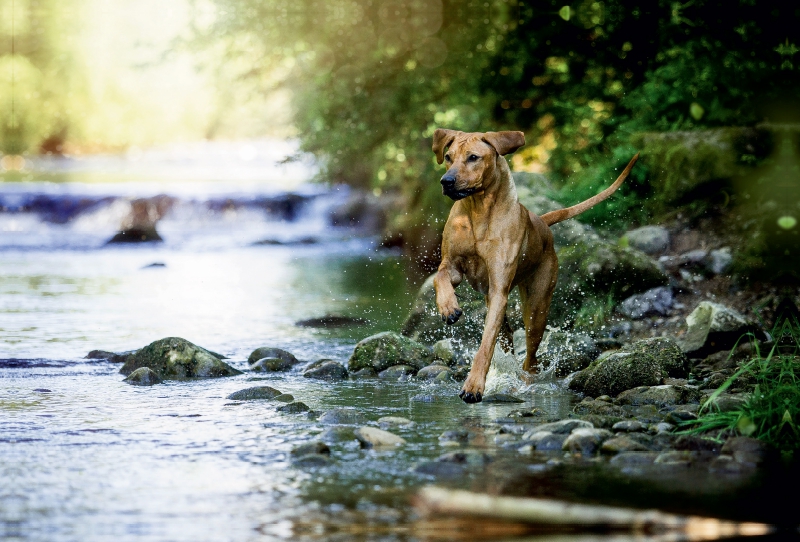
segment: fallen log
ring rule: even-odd
[[[641,510],[611,506],[580,504],[548,499],[495,496],[460,490],[450,490],[432,486],[421,488],[415,499],[416,510],[425,516],[435,515],[476,516],[533,524],[551,528],[580,529],[603,529],[653,534],[670,532],[681,533],[686,540],[708,540],[732,536],[756,536],[768,534],[775,530],[769,525],[760,523],[744,523],[697,516],[686,516],[667,513],[656,510]]]

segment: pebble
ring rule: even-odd
[[[328,428],[319,435],[320,440],[329,443],[334,443],[351,441],[355,440],[354,431],[352,427],[338,426]]]
[[[392,433],[377,428],[366,426],[361,426],[354,431],[354,434],[361,444],[361,448],[384,447],[392,447],[404,444],[406,443],[405,439]]]
[[[459,478],[463,476],[466,470],[466,465],[452,462],[436,461],[426,461],[418,464],[412,469],[415,473],[433,476],[439,478]]]

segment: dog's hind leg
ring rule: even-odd
[[[452,325],[458,320],[462,313],[457,300],[454,287],[458,285],[462,279],[462,275],[448,260],[444,259],[439,267],[438,271],[434,278],[434,286],[436,294],[436,304],[443,321],[448,325]]]
[[[532,374],[538,372],[538,363],[536,357],[536,353],[543,337],[552,296],[556,285],[558,272],[558,263],[555,251],[551,248],[543,254],[538,267],[524,283],[520,284],[520,291],[523,307],[523,316],[526,332],[526,345],[527,351],[523,369]]]

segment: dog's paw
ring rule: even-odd
[[[460,308],[455,308],[453,312],[447,315],[443,314],[442,317],[443,322],[448,325],[452,325],[455,324],[463,313]]]
[[[468,392],[462,389],[460,393],[459,392],[459,397],[466,403],[470,404],[474,403],[478,403],[482,401],[482,396],[481,392]]]

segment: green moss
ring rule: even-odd
[[[121,374],[128,375],[140,367],[150,367],[161,379],[198,378],[230,376],[242,373],[223,362],[210,352],[184,339],[176,337],[170,337],[153,342],[129,356],[127,360],[120,370]]]
[[[357,344],[348,362],[348,370],[352,372],[362,369],[371,368],[379,372],[396,365],[408,365],[420,369],[430,363],[432,359],[432,352],[423,345],[409,338],[394,332],[383,332],[364,339]]]

